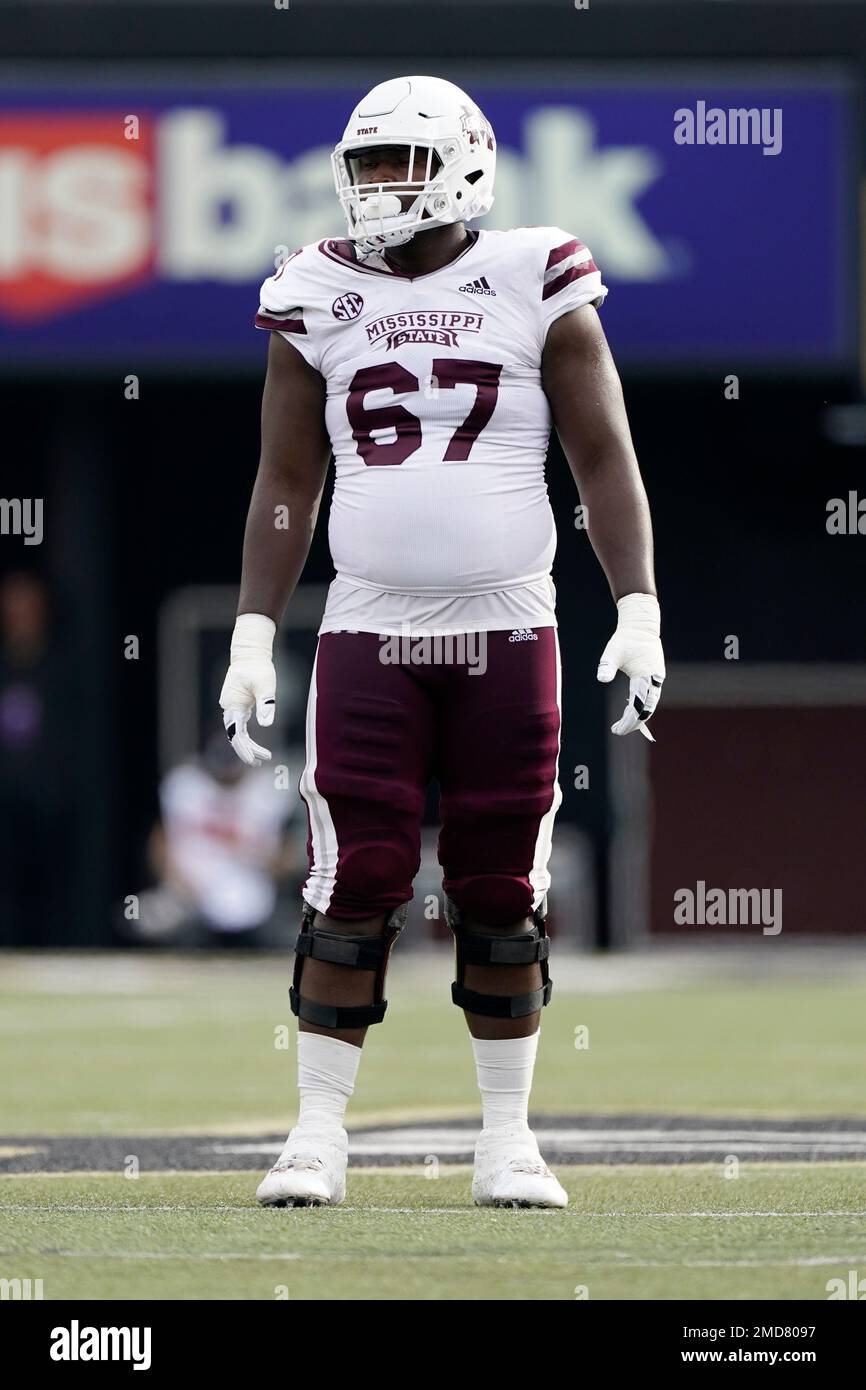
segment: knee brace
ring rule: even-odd
[[[532,1014],[548,1003],[552,994],[552,983],[548,974],[549,939],[545,932],[546,900],[532,913],[534,927],[524,932],[498,935],[475,933],[466,928],[456,905],[446,895],[445,902],[446,922],[454,934],[456,947],[457,979],[452,985],[452,1002],[470,1012],[492,1017],[515,1018]],[[484,966],[528,965],[539,962],[542,979],[542,987],[525,994],[500,996],[487,994],[466,988],[463,983],[466,963]]]
[[[374,936],[328,931],[314,925],[316,909],[304,901],[301,928],[295,945],[296,959],[292,984],[289,990],[291,1010],[300,1019],[327,1028],[356,1028],[382,1022],[388,1003],[382,996],[390,949],[405,925],[408,907],[407,902],[393,910],[386,919],[382,933]],[[336,1006],[317,1002],[303,996],[300,991],[305,957],[375,973],[374,1004],[358,1006]]]

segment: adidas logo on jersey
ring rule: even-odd
[[[490,287],[486,277],[482,276],[471,281],[464,285],[459,287],[461,292],[480,294],[496,297],[496,291]]]
[[[531,629],[514,629],[508,638],[509,642],[535,641],[539,640],[537,634]]]

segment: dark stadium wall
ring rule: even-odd
[[[131,429],[128,405],[118,384],[38,385],[18,392],[12,423],[10,488],[21,468],[42,480],[49,514],[56,508],[62,524],[47,558],[64,595],[62,617],[90,686],[69,720],[76,731],[65,757],[85,759],[80,814],[106,822],[96,859],[76,866],[82,884],[69,897],[68,940],[91,940],[107,930],[106,883],[115,902],[141,880],[143,843],[156,809],[156,618],[162,598],[182,584],[237,581],[246,504],[255,473],[260,385],[249,378],[238,381],[146,381]],[[862,563],[855,537],[827,535],[826,498],[848,490],[852,451],[829,443],[821,432],[827,402],[847,394],[846,382],[745,380],[740,402],[725,401],[721,381],[643,380],[625,378],[626,398],[654,512],[667,658],[671,662],[719,661],[727,634],[738,634],[743,662],[862,660],[862,638],[850,619],[850,604],[862,588]],[[607,800],[605,695],[595,681],[596,660],[609,634],[612,609],[607,587],[584,533],[574,529],[575,486],[554,438],[547,475],[560,538],[554,567],[563,655],[562,815],[592,833],[603,884],[610,809]],[[322,515],[304,579],[324,583],[332,576]],[[590,788],[576,791],[571,770],[580,763],[590,768]],[[132,633],[141,641],[138,660],[124,659],[124,640]],[[32,432],[39,416],[54,419],[53,430]],[[89,718],[92,741],[83,747],[82,718]],[[72,544],[75,564],[63,557]]]
[[[71,5],[61,0],[14,0],[0,8],[0,49],[8,60],[182,61],[187,71],[218,61],[300,59],[388,62],[405,59],[403,71],[418,71],[418,55],[423,53],[428,67],[437,60],[463,61],[477,69],[489,61],[528,62],[536,59],[641,60],[722,59],[840,59],[866,66],[866,45],[861,6],[848,0],[820,0],[820,4],[781,0],[728,0],[724,5],[683,0],[606,0],[581,9],[553,0],[451,0],[435,5],[435,21],[427,0],[294,0],[285,8],[263,5],[256,0],[230,0],[207,7],[207,24],[199,0],[138,4],[114,0]]]

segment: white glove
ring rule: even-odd
[[[246,613],[237,617],[231,643],[230,664],[218,701],[224,712],[224,723],[231,745],[241,761],[250,766],[258,766],[271,759],[271,752],[255,743],[247,732],[247,723],[254,709],[259,726],[266,727],[273,723],[275,711],[276,676],[272,658],[272,647],[277,625],[266,615]]]
[[[620,720],[610,727],[613,734],[626,735],[637,729],[650,741],[655,741],[646,725],[658,702],[666,672],[663,651],[660,639],[660,611],[657,599],[651,595],[637,593],[624,596],[617,603],[618,621],[616,630],[604,649],[597,672],[597,679],[604,683],[612,682],[619,669],[630,677],[629,701]]]

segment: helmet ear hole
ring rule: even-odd
[[[478,169],[465,176],[465,181],[471,185],[474,185],[483,175],[483,170]]]

